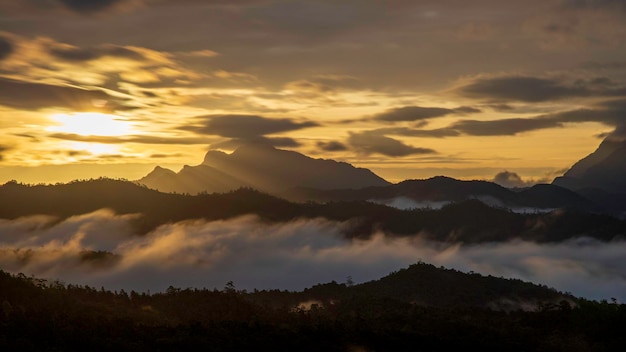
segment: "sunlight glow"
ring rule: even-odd
[[[119,153],[119,147],[116,145],[95,143],[73,142],[68,145],[70,145],[70,149],[80,153],[76,156],[85,156],[79,152],[85,153],[86,156],[90,156],[113,155]]]
[[[51,116],[51,119],[55,121],[59,125],[47,127],[47,130],[53,132],[76,134],[84,136],[118,136],[127,135],[133,133],[133,125],[129,122],[118,116],[100,113],[88,112],[79,112],[70,114],[56,114]]]

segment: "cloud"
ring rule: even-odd
[[[449,128],[460,132],[467,135],[478,136],[492,136],[515,135],[519,133],[548,128],[562,127],[561,122],[553,119],[531,118],[510,118],[505,119],[485,121],[473,120],[461,120],[452,124]]]
[[[333,280],[343,282],[348,275],[357,283],[376,279],[421,260],[439,266],[509,278],[516,278],[546,285],[590,299],[616,298],[626,303],[626,241],[604,243],[582,238],[556,244],[542,244],[518,241],[467,246],[436,243],[421,239],[419,235],[408,237],[395,237],[376,232],[365,240],[345,240],[340,233],[351,224],[318,219],[299,220],[283,223],[268,223],[251,216],[221,221],[188,221],[164,225],[145,235],[132,235],[129,224],[137,215],[117,215],[107,210],[100,210],[93,213],[72,217],[62,221],[47,216],[34,216],[12,220],[0,219],[0,267],[10,272],[60,280],[69,283],[112,289],[163,291],[170,285],[177,287],[222,288],[226,282],[233,281],[238,289],[280,289],[297,290]]]
[[[344,151],[348,149],[343,143],[336,141],[328,141],[326,142],[320,141],[315,144],[321,149],[321,150],[329,152],[342,151]]]
[[[604,70],[619,70],[626,69],[626,61],[612,61],[604,62],[590,61],[582,63],[581,67],[585,69]]]
[[[310,121],[298,122],[291,119],[284,118],[280,119],[276,118],[269,118],[253,115],[208,115],[195,118],[198,124],[182,127],[182,129],[192,131],[199,134],[216,135],[235,139],[252,140],[265,135],[296,130],[318,126],[318,124]]]
[[[406,106],[388,110],[373,116],[374,120],[390,122],[411,121],[419,121],[439,117],[441,117],[452,114],[467,114],[480,112],[480,110],[472,107],[461,107],[453,109],[434,107]]]
[[[607,81],[602,79],[577,80],[571,83],[559,79],[525,76],[499,76],[497,77],[487,77],[479,78],[457,88],[456,92],[462,96],[491,101],[517,101],[534,103],[551,101],[570,98],[622,96],[626,93],[626,88],[622,86],[615,87],[606,85]]]
[[[393,127],[389,128],[382,128],[373,130],[370,132],[386,135],[386,134],[403,136],[414,137],[430,137],[435,138],[454,137],[462,134],[457,130],[452,128],[442,128],[426,130],[422,129],[415,128],[399,127]]]
[[[447,127],[435,129],[427,130],[416,128],[399,127],[397,128],[382,128],[370,131],[373,133],[386,134],[413,137],[426,137],[435,138],[456,137],[464,135],[477,136],[510,136],[520,133],[549,128],[563,127],[563,123],[557,119],[547,118],[508,118],[510,119],[490,120],[486,121],[478,120],[460,120]]]
[[[42,36],[30,37],[8,33],[4,35],[14,43],[14,53],[3,60],[0,69],[0,74],[15,80],[60,85],[64,83],[80,86],[96,86],[125,91],[131,94],[135,93],[135,106],[147,107],[148,104],[154,104],[156,99],[146,99],[145,92],[150,88],[166,87],[170,88],[188,85],[207,77],[209,75],[188,68],[184,62],[174,60],[175,55],[166,51],[158,51],[139,46],[109,44],[73,45]],[[172,90],[160,92],[167,93],[167,104],[177,101]],[[128,83],[142,83],[142,89]]]
[[[401,196],[390,199],[373,199],[368,201],[375,203],[387,205],[387,206],[403,210],[420,209],[440,209],[445,206],[453,202],[450,201],[417,201],[411,198]]]
[[[319,75],[311,78],[289,82],[283,87],[288,90],[309,92],[313,92],[321,94],[334,92],[340,89],[354,89],[359,87],[359,83],[357,79],[351,76],[331,75]]]
[[[369,132],[373,134],[406,136],[411,137],[429,137],[436,138],[455,137],[464,135],[475,136],[511,136],[526,132],[552,128],[560,128],[569,123],[598,122],[611,126],[626,126],[624,118],[626,114],[626,99],[612,99],[594,103],[588,107],[545,114],[529,118],[509,118],[493,120],[459,120],[446,127],[428,130],[419,128],[399,127],[380,128]]]
[[[100,12],[104,10],[112,8],[114,6],[124,2],[129,2],[126,0],[58,0],[65,6],[69,9],[75,12],[82,14],[92,14]]]
[[[494,36],[496,31],[494,26],[489,23],[485,22],[472,22],[467,24],[463,25],[458,29],[456,34],[459,39],[466,41],[486,41],[492,39]]]
[[[575,9],[579,9],[610,10],[610,11],[617,10],[626,11],[626,3],[621,0],[562,0],[562,6],[565,8]]]
[[[5,145],[0,145],[0,161],[3,161],[4,159],[4,155],[7,151],[12,149],[12,148]]]
[[[351,133],[348,139],[348,143],[359,152],[366,154],[375,154],[373,153],[394,157],[405,156],[417,154],[432,154],[436,153],[433,149],[414,147],[397,140],[372,131],[364,131],[366,132]]]
[[[624,117],[626,113],[626,99],[613,99],[599,102],[589,107],[542,115],[535,118],[538,119],[553,121],[560,123],[600,122],[610,126],[626,126],[626,121]]]
[[[504,187],[510,188],[515,187],[525,187],[529,185],[528,183],[523,180],[517,173],[504,170],[495,175],[492,181]]]
[[[88,111],[93,110],[103,105],[105,110],[112,110],[123,108],[123,102],[118,98],[112,96],[101,90],[89,90],[67,85],[65,86],[20,81],[3,78],[0,78],[0,105],[29,110],[35,110],[48,107],[64,107],[79,111]]]
[[[147,60],[144,56],[138,52],[122,46],[112,45],[102,45],[97,47],[87,48],[82,48],[69,45],[54,45],[48,49],[50,54],[57,58],[69,61],[81,62],[95,60],[107,56],[131,59],[134,60]]]
[[[13,51],[13,43],[8,39],[4,37],[0,36],[0,61],[9,56]]]
[[[267,145],[275,147],[296,147],[301,146],[301,143],[292,138],[286,137],[266,137],[261,136],[250,139],[231,139],[224,141],[210,144],[210,149],[219,149],[234,150],[243,145],[256,144],[260,144]]]
[[[149,144],[185,145],[204,144],[210,143],[210,140],[204,137],[162,137],[145,135],[115,136],[99,136],[87,135],[89,136],[69,133],[55,133],[49,135],[49,137],[59,139],[84,142],[110,144],[128,143]]]

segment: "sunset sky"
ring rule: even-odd
[[[513,1],[479,0],[315,0],[0,0],[0,183],[13,179],[28,182],[55,182],[102,176],[139,179],[158,164],[177,171],[185,164],[198,165],[209,148],[230,152],[242,143],[260,140],[314,157],[339,160],[370,169],[390,181],[445,175],[463,179],[491,179],[505,169],[530,182],[549,182],[581,158],[594,151],[604,136],[626,124],[626,2],[622,0],[541,0]]]

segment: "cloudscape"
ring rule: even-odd
[[[626,325],[626,2],[622,0],[205,0],[0,0],[0,339],[0,350],[388,351],[504,350],[509,351],[608,351],[624,349],[626,336],[617,329]]]
[[[0,265],[6,270],[59,279],[63,282],[115,289],[161,292],[171,285],[178,287],[221,288],[230,280],[241,289],[278,289],[301,290],[320,282],[345,282],[349,276],[356,283],[373,280],[419,261],[423,261],[467,272],[474,272],[547,284],[558,290],[597,300],[615,298],[622,302],[626,301],[626,281],[624,277],[625,241],[605,243],[585,238],[549,245],[520,241],[465,246],[432,242],[418,236],[409,238],[389,238],[383,233],[374,233],[366,240],[345,240],[340,233],[341,229],[352,225],[320,219],[306,219],[274,224],[264,223],[254,216],[247,216],[221,221],[189,221],[165,225],[142,237],[133,236],[128,222],[134,215],[117,215],[105,209],[75,217],[51,225],[52,218],[30,217],[0,222],[0,229],[4,235],[1,242]]]
[[[297,0],[201,1],[131,0],[103,1],[28,0],[0,2],[0,107],[3,138],[0,144],[0,182],[18,178],[27,182],[66,182],[76,178],[105,176],[138,179],[158,164],[176,168],[199,163],[199,156],[209,148],[230,152],[252,138],[312,156],[343,161],[370,169],[391,182],[443,174],[456,178],[489,180],[502,171],[516,172],[525,182],[549,181],[596,148],[604,136],[623,124],[626,90],[625,7],[621,1],[563,0],[512,2],[490,1],[376,1],[301,1]]]

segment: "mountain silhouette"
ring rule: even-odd
[[[369,170],[355,167],[347,163],[324,159],[315,159],[293,151],[281,150],[262,143],[244,144],[230,154],[213,150],[206,153],[203,163],[196,166],[186,166],[178,173],[158,167],[137,182],[151,188],[166,192],[173,192],[194,194],[204,192],[226,192],[242,187],[250,187],[269,193],[282,192],[289,188],[298,187],[307,187],[319,189],[331,189],[358,188],[389,185],[389,183]]]
[[[437,202],[441,203],[456,202],[471,199],[477,199],[489,205],[512,209],[527,208],[535,208],[539,210],[547,210],[557,208],[569,208],[587,211],[598,211],[602,210],[597,204],[570,190],[553,185],[545,184],[540,184],[520,190],[509,189],[488,181],[467,181],[441,176],[421,180],[407,180],[393,185],[365,188],[356,190],[352,189],[334,190],[320,190],[308,188],[294,188],[280,195],[292,201],[347,201],[364,200],[377,201],[385,204],[396,198],[403,198],[417,202]]]
[[[553,184],[575,190],[580,190],[588,188],[596,188],[608,192],[626,194],[626,140],[616,138],[609,136],[600,144],[596,151],[574,164],[564,175],[555,179]]]
[[[341,232],[347,238],[368,238],[380,231],[389,236],[419,236],[429,240],[452,243],[473,243],[506,241],[514,239],[541,242],[555,242],[585,236],[607,241],[626,235],[626,221],[607,215],[591,213],[569,208],[559,209],[545,213],[516,213],[503,208],[492,207],[477,199],[470,199],[448,204],[438,209],[425,209],[403,210],[363,200],[337,201],[322,203],[296,203],[250,189],[244,188],[226,193],[191,195],[165,193],[143,187],[128,181],[105,179],[99,179],[54,185],[25,185],[10,181],[0,187],[0,199],[10,199],[0,203],[0,219],[14,219],[31,215],[51,215],[59,220],[104,209],[110,209],[118,214],[137,214],[130,223],[137,234],[145,234],[164,224],[196,219],[213,220],[231,219],[239,216],[252,214],[264,221],[277,223],[305,219],[317,219],[322,218],[342,223]]]

